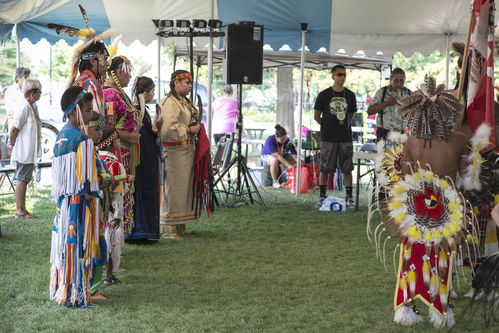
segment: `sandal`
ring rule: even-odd
[[[112,278],[104,278],[103,280],[103,284],[106,286],[108,286],[112,284],[113,282],[112,283]]]

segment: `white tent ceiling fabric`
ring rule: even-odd
[[[32,19],[65,3],[70,0],[32,0],[12,1],[6,0],[8,1],[0,1],[0,20],[2,23],[15,24],[20,22],[24,20],[28,20]]]
[[[435,50],[446,51],[448,40],[464,40],[470,11],[471,0],[332,0],[331,10],[323,14],[331,16],[331,24],[329,45],[324,45],[331,55],[343,48],[350,56],[362,49],[367,56],[373,57],[381,50],[384,57],[391,57],[397,50],[408,56],[417,51],[427,55]],[[214,5],[214,19],[218,18],[217,0],[191,0],[187,1],[173,0],[102,0],[111,26],[118,34],[122,34],[122,42],[128,45],[137,39],[146,46],[156,39],[156,30],[151,19],[210,19],[210,2]],[[68,0],[24,0],[20,1],[2,0],[0,4],[0,20],[4,23],[16,23],[20,21],[32,19],[51,9],[68,2]],[[263,16],[286,22],[290,20],[280,18],[275,6],[269,6]],[[309,11],[320,11],[324,1],[306,0]],[[208,39],[196,38],[195,42],[197,46],[202,47],[208,43]],[[177,45],[186,46],[186,38],[175,38]],[[271,45],[276,52],[283,45]],[[220,45],[217,38],[214,45]],[[85,7],[85,0],[80,1]],[[294,21],[299,22],[298,16]],[[246,0],[250,2],[259,0]]]
[[[447,47],[447,33],[451,40],[460,40],[464,41],[470,12],[471,1],[467,0],[375,0],[333,0],[331,30],[330,54],[341,48],[345,50],[347,54],[352,54],[361,49],[369,56],[375,55],[377,51],[382,51],[384,57],[390,57],[398,51],[409,56],[417,51],[427,55],[435,50],[445,51]]]
[[[390,57],[399,50],[405,55],[410,55],[417,51],[427,55],[435,50],[446,51],[448,40],[464,40],[470,11],[471,0],[375,0],[333,0],[329,52],[333,54],[342,48],[351,55],[362,49],[367,56],[375,56],[380,50],[384,57]],[[145,0],[141,1],[131,0],[103,0],[112,27],[123,36],[122,42],[129,44],[135,40],[140,40],[142,44],[149,45],[156,38],[155,34],[156,30],[151,20],[155,18],[166,19],[190,19],[195,18],[210,19],[210,1],[202,0],[191,0],[187,2],[172,0]],[[195,42],[200,48],[208,43],[208,39],[196,39]],[[175,38],[177,45],[184,46],[186,42],[184,38]],[[218,18],[217,1],[214,1],[215,9],[215,18]],[[272,46],[277,51],[280,47]]]

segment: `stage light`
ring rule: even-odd
[[[210,19],[208,23],[208,26],[215,29],[220,29],[222,26],[222,21],[218,20]]]
[[[170,28],[174,27],[174,21],[172,20],[161,20],[160,24],[162,28]]]
[[[176,27],[179,28],[189,28],[191,24],[192,23],[188,20],[176,20]]]
[[[192,24],[194,28],[198,28],[203,29],[207,27],[207,22],[206,20],[198,19],[193,19],[192,22]]]
[[[152,20],[155,25],[157,29],[164,28],[173,28],[174,26],[174,21],[172,20],[164,20],[154,19]]]

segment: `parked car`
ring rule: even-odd
[[[5,94],[6,91],[9,86],[5,86],[5,87],[0,88],[0,105],[2,105],[6,102],[4,102]]]
[[[242,103],[242,106],[248,108],[254,107],[261,111],[264,111],[269,109],[270,108],[270,104],[266,98],[261,90],[249,90],[245,98]]]

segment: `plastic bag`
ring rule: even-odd
[[[322,206],[318,209],[321,211],[337,211],[342,212],[346,211],[346,201],[344,198],[340,198],[333,196],[328,196],[323,202]]]
[[[304,194],[308,193],[308,189],[309,179],[310,178],[309,173],[307,168],[302,166],[300,169],[301,170],[300,175],[300,194]],[[296,189],[296,167],[292,168],[290,168],[286,170],[287,184],[292,194],[296,193],[295,187]]]

